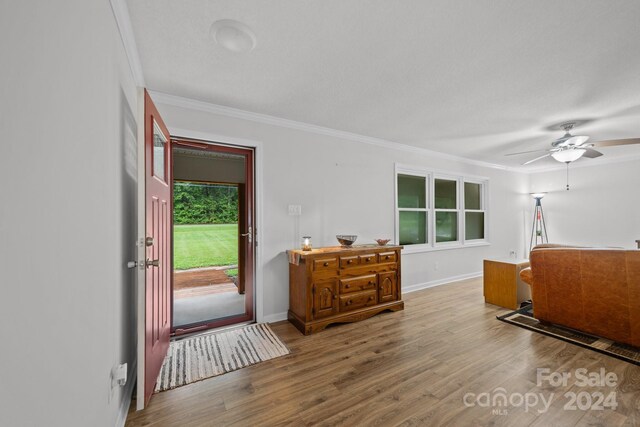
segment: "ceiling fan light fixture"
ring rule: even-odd
[[[565,163],[569,163],[577,160],[585,154],[586,149],[582,148],[575,148],[571,149],[566,149],[554,152],[551,155],[554,159],[560,162]]]

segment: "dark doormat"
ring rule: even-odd
[[[640,366],[640,348],[634,347],[626,344],[620,343],[564,327],[553,325],[543,325],[538,320],[533,317],[533,306],[530,304],[517,310],[501,316],[496,316],[498,320],[527,329],[549,336],[604,354],[608,355],[627,362]]]

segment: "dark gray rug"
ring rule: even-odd
[[[626,344],[620,343],[557,325],[543,325],[538,320],[533,317],[533,305],[528,305],[517,310],[501,316],[496,316],[498,320],[527,329],[549,336],[622,360],[640,366],[640,348],[634,347]]]

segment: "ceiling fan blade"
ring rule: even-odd
[[[586,150],[584,154],[583,153],[583,157],[590,158],[594,158],[599,157],[603,155],[604,154],[600,152],[591,148],[585,148],[587,147],[583,148]]]
[[[548,153],[544,155],[533,159],[528,161],[524,163],[521,164],[523,165],[527,165],[539,160],[540,160],[546,157],[551,156],[551,153]]]
[[[545,152],[549,150],[543,149],[538,149],[540,150],[535,150],[519,152],[513,153],[505,154],[505,156],[509,156],[525,154],[540,152]]]
[[[624,145],[639,144],[640,144],[640,138],[629,138],[625,139],[621,139],[609,140],[599,141],[594,143],[594,146],[599,147],[604,147]]]
[[[589,137],[585,135],[573,135],[573,136],[565,141],[563,145],[573,145],[578,146],[583,144],[589,140]]]

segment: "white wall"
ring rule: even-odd
[[[135,225],[136,157],[135,88],[108,0],[30,1],[0,2],[0,115],[2,134],[0,158],[0,342],[0,426],[113,426],[127,397],[120,388],[110,392],[110,370],[119,363],[135,361],[135,289],[132,272],[126,269],[125,262],[134,258]]]
[[[403,289],[480,272],[484,257],[508,257],[510,250],[517,250],[520,257],[524,252],[523,214],[527,207],[529,178],[525,175],[451,161],[415,153],[380,147],[328,136],[248,121],[155,102],[169,129],[185,129],[223,136],[220,142],[234,138],[244,138],[262,142],[264,179],[263,242],[264,313],[267,320],[281,317],[288,307],[288,268],[284,250],[299,246],[299,236],[296,232],[296,218],[287,215],[288,204],[302,204],[299,235],[312,235],[314,246],[336,245],[335,234],[358,234],[358,243],[372,243],[376,237],[394,237],[394,163],[424,166],[487,177],[490,181],[490,246],[403,255]]]
[[[566,192],[566,169],[531,174],[531,192],[548,192],[542,202],[550,242],[575,244],[587,246],[612,246],[628,248],[636,248],[635,240],[640,238],[640,164],[638,160],[583,167],[590,160],[586,159],[570,167],[569,174],[570,190]]]

